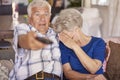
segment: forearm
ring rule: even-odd
[[[102,63],[101,62],[91,58],[78,46],[74,46],[76,47],[73,49],[79,59],[82,64],[90,73],[94,74],[102,65]]]
[[[72,80],[88,80],[95,77],[97,75],[87,74],[82,74],[78,72],[71,70],[72,71],[64,72],[64,73],[67,79]]]

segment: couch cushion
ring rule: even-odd
[[[0,60],[1,67],[2,66],[3,66],[7,68],[9,72],[10,72],[13,67],[14,63],[13,63],[12,59],[8,60]]]
[[[9,73],[13,67],[14,64],[13,63],[11,60],[0,60],[0,80],[8,80],[8,77]]]
[[[111,51],[107,64],[106,68],[106,72],[108,75],[110,79],[111,80],[119,80],[120,78],[120,62],[119,64],[120,58],[120,44],[112,42],[113,41],[109,41],[109,46]]]

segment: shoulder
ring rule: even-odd
[[[99,45],[105,46],[106,44],[104,40],[102,38],[98,37],[92,37],[94,44],[95,42],[97,46],[98,45],[101,46]]]
[[[56,34],[56,32],[52,29],[54,28],[49,27],[48,31],[50,32],[48,33]]]
[[[59,45],[60,49],[65,50],[66,49],[70,49],[64,45],[61,41],[59,41]]]
[[[22,23],[17,25],[16,25],[14,29],[14,34],[16,35],[17,34],[18,35],[25,34],[30,31],[30,29],[29,25],[25,24],[26,23]]]
[[[21,23],[16,26],[17,27],[28,26],[28,25],[24,23]]]
[[[47,36],[51,37],[55,37],[56,38],[57,37],[57,33],[51,28],[49,27],[47,34]]]
[[[102,38],[98,37],[92,37],[93,41],[98,42],[105,42]]]
[[[20,24],[18,24],[15,28],[15,29],[20,30],[29,30],[29,28],[28,24],[22,23]]]

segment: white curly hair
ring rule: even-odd
[[[56,32],[60,32],[64,30],[64,29],[70,31],[76,26],[81,28],[82,26],[83,20],[81,14],[78,10],[71,8],[67,9],[65,9],[61,11],[58,17],[53,25],[54,25],[54,28]]]
[[[28,16],[31,17],[31,13],[32,13],[31,9],[34,7],[48,7],[49,8],[49,12],[51,16],[51,5],[45,0],[33,0],[28,6],[27,8]]]

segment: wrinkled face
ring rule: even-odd
[[[65,33],[76,42],[78,41],[78,38],[79,34],[77,30],[78,29],[72,29],[71,31],[65,30],[62,31]]]
[[[69,37],[73,39],[75,35],[75,32],[73,31],[63,30],[63,32],[69,36]]]
[[[47,7],[33,7],[31,11],[33,11],[31,13],[31,17],[29,17],[30,23],[30,24],[36,28],[40,33],[45,34],[47,31],[49,26],[50,16],[51,14],[49,12],[49,8]]]

